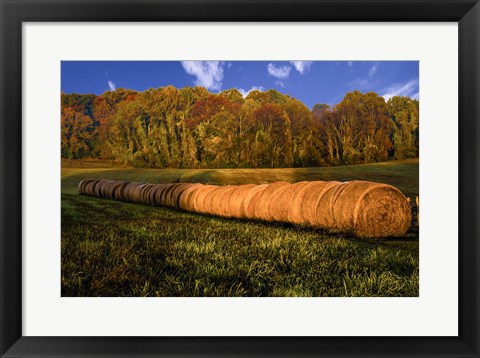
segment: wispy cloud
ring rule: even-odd
[[[312,66],[313,61],[290,61],[290,62],[300,74],[303,74],[309,71],[311,64]]]
[[[368,78],[357,78],[355,79],[347,84],[347,85],[350,90],[360,90],[360,91],[369,89],[370,87],[371,89],[371,80]]]
[[[199,86],[202,86],[210,90],[220,90],[222,85],[223,73],[224,62],[218,61],[181,61],[182,65],[184,69],[187,73],[196,77],[195,84]]]
[[[354,61],[347,61],[347,63],[348,67],[352,67],[354,63],[352,62]]]
[[[278,80],[278,81],[275,82],[275,84],[276,84],[282,88],[285,88],[286,86],[283,82]]]
[[[252,86],[249,90],[245,91],[244,89],[238,88],[237,90],[241,93],[244,98],[248,96],[249,93],[255,90],[257,90],[261,92],[264,91],[264,87],[260,86]]]
[[[379,62],[375,62],[370,68],[368,73],[369,77],[371,77],[375,75],[378,70],[378,69],[380,65],[380,63]]]
[[[272,63],[271,63],[267,65],[268,72],[269,74],[275,77],[280,79],[284,79],[288,78],[291,70],[291,66],[277,66]]]
[[[111,91],[115,91],[116,90],[116,86],[114,82],[113,81],[109,81],[107,82],[109,87]]]
[[[412,79],[412,80],[402,83],[395,84],[381,91],[383,97],[388,101],[391,97],[398,96],[404,96],[413,98],[417,100],[419,95],[418,91],[418,87],[419,79]]]

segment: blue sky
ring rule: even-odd
[[[236,88],[245,95],[252,89],[266,90],[274,89],[301,100],[311,109],[315,103],[338,104],[346,93],[355,90],[363,92],[374,91],[388,99],[395,95],[406,96],[419,99],[419,61],[61,61],[61,85],[63,93],[93,93],[98,95],[110,90],[123,87],[139,91],[170,85],[180,88],[197,85],[206,87],[210,91],[214,93],[227,89]]]

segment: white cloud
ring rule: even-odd
[[[277,78],[284,79],[288,78],[291,70],[291,66],[280,66],[278,67],[271,63],[267,66],[268,72],[269,74]]]
[[[264,87],[260,86],[253,86],[247,91],[243,90],[245,89],[238,88],[237,90],[241,93],[244,98],[248,96],[248,94],[252,91],[257,90],[261,92],[264,90]]]
[[[300,74],[303,74],[309,71],[311,64],[312,66],[313,61],[290,61],[290,62]]]
[[[282,88],[284,88],[287,86],[281,81],[277,81],[274,83],[278,85]]]
[[[418,88],[418,83],[419,83],[418,79],[414,79],[403,83],[395,84],[381,91],[382,95],[387,102],[391,97],[398,96],[403,96],[410,97],[415,99],[419,97]]]
[[[354,61],[347,61],[347,63],[348,67],[352,67],[354,63],[352,62]]]
[[[224,62],[216,61],[181,61],[182,65],[184,69],[187,73],[196,77],[195,84],[212,90],[220,90],[222,85],[223,73]]]
[[[380,65],[380,63],[379,62],[375,62],[370,68],[369,70],[369,74],[367,74],[371,77],[374,76],[376,72],[377,72]]]
[[[369,79],[367,78],[357,78],[347,84],[348,87],[352,90],[365,90],[371,87],[371,84]]]
[[[116,86],[114,82],[112,81],[108,81],[108,85],[111,91],[115,91],[116,90]]]

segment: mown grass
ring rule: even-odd
[[[418,195],[418,161],[408,161],[346,167],[291,169],[166,170],[119,168],[62,168],[62,296],[325,296],[419,296],[418,230],[412,228],[406,238],[362,239],[300,226],[223,219],[166,209],[76,195],[77,182],[86,177],[100,177],[153,182],[168,182],[181,175],[182,181],[236,184],[250,182],[366,179],[392,183],[412,196]]]

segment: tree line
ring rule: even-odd
[[[170,86],[140,92],[124,89],[106,92],[98,96],[91,94],[61,94],[61,157],[71,159],[92,158],[107,159],[138,167],[175,168],[236,167],[300,167],[355,164],[406,158],[418,156],[419,101],[404,97],[392,97],[388,101],[374,92],[363,93],[356,91],[347,93],[341,102],[334,106],[316,104],[311,110],[300,101],[275,90],[261,91],[251,91],[245,98],[235,89],[226,90],[217,94],[211,93],[202,87],[187,87],[180,89]]]

